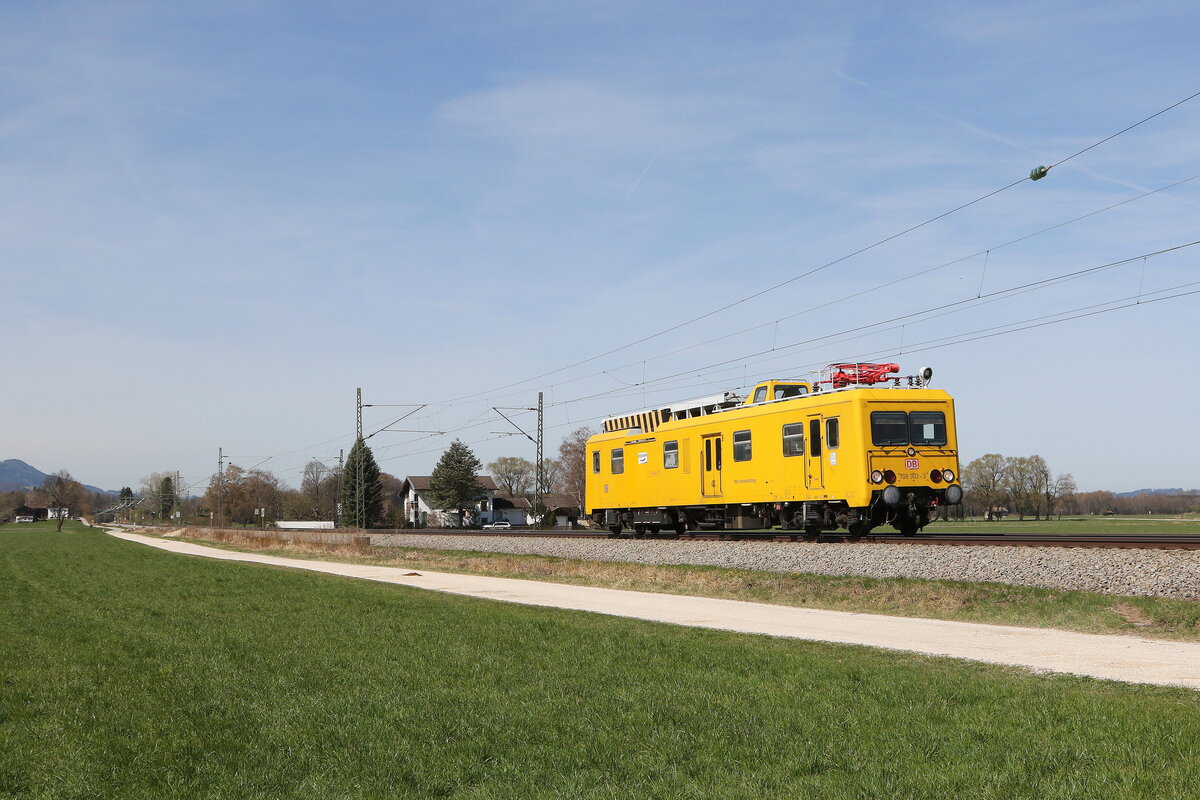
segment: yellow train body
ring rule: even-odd
[[[815,394],[807,383],[770,381],[760,384],[742,404],[692,416],[660,409],[605,422],[609,429],[588,439],[586,506],[595,521],[618,534],[627,527],[636,533],[705,528],[747,529],[779,526],[802,531],[811,538],[823,531],[845,528],[856,537],[885,522],[909,536],[925,525],[941,505],[961,502],[953,398],[944,391],[925,388],[855,387]]]

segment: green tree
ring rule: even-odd
[[[170,517],[172,512],[176,506],[178,501],[176,490],[173,479],[169,476],[164,476],[161,480],[158,493],[159,513],[160,518]]]
[[[340,506],[339,525],[368,529],[383,518],[382,488],[380,482],[380,471],[371,451],[363,439],[358,438],[348,454],[342,473],[338,497]]]
[[[456,439],[442,456],[432,473],[430,480],[430,493],[435,505],[439,508],[457,510],[459,514],[459,524],[463,523],[466,511],[487,496],[487,490],[482,487],[478,481],[478,473],[482,466],[480,461],[466,444]]]

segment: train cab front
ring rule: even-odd
[[[964,495],[959,480],[952,402],[947,395],[945,399],[878,405],[870,410],[869,427],[872,445],[868,454],[869,481],[871,486],[870,518],[872,526],[890,524],[903,535],[911,536],[939,516],[944,506],[960,504]]]

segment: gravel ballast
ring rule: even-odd
[[[375,534],[370,537],[373,546],[492,552],[652,565],[700,565],[775,572],[885,578],[891,577],[1000,583],[1121,595],[1200,599],[1200,551],[1053,547],[900,545],[881,543],[776,543],[756,541],[703,541],[578,539],[513,536],[488,537],[436,534],[400,534]]]

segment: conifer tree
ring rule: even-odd
[[[164,518],[170,516],[178,501],[175,484],[171,477],[166,476],[161,479],[159,494],[159,517]]]
[[[371,451],[362,438],[358,438],[349,452],[342,473],[338,499],[340,508],[339,524],[344,527],[370,528],[382,518],[382,489],[380,481],[380,471]],[[361,507],[360,500],[359,483],[360,473],[362,478]]]
[[[487,496],[487,491],[478,483],[478,473],[482,466],[480,461],[465,443],[455,440],[440,459],[431,476],[430,483],[430,492],[435,505],[440,508],[458,510],[460,523],[464,522],[466,509],[474,505]]]

